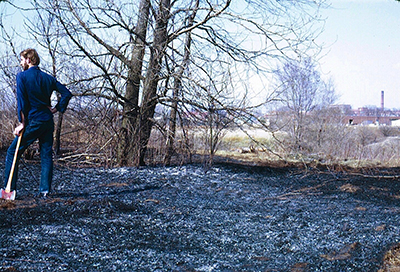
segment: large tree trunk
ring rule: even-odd
[[[132,53],[132,58],[130,70],[128,72],[125,100],[123,108],[122,124],[119,137],[118,156],[118,161],[121,166],[125,166],[129,164],[136,155],[133,148],[135,125],[137,121],[139,106],[140,79],[141,77],[143,62],[145,51],[145,42],[149,18],[150,0],[141,0],[139,9],[140,15],[135,29],[136,33],[134,41],[134,47]]]
[[[160,3],[159,10],[156,16],[156,26],[154,36],[153,45],[151,48],[151,53],[146,76],[143,88],[143,96],[138,118],[137,119],[134,136],[135,141],[134,146],[136,155],[133,162],[134,166],[144,165],[145,163],[144,159],[153,124],[153,118],[156,106],[158,102],[157,99],[157,90],[161,68],[162,59],[164,58],[167,42],[167,28],[170,10],[170,0],[162,0]]]

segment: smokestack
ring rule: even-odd
[[[381,109],[383,112],[384,108],[384,91],[381,91]]]

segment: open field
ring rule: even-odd
[[[318,147],[313,150],[301,150],[297,152],[291,151],[289,147],[284,145],[287,140],[287,133],[274,133],[274,137],[269,133],[259,129],[246,131],[248,135],[240,130],[228,131],[221,141],[220,147],[216,154],[222,156],[254,163],[255,164],[281,161],[289,163],[295,163],[317,165],[341,165],[345,167],[356,168],[384,167],[384,168],[400,166],[400,143],[399,128],[357,127],[344,127],[345,133],[345,137],[340,138],[340,141],[328,141],[328,138]]]

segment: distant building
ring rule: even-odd
[[[397,120],[392,120],[391,122],[391,126],[400,127],[400,119],[395,119]]]
[[[394,121],[400,120],[400,111],[398,110],[383,109],[375,106],[371,106],[361,107],[357,109],[353,109],[349,110],[348,105],[343,105],[346,110],[347,111],[342,113],[344,113],[343,123],[347,125],[383,125],[390,126],[397,122]]]

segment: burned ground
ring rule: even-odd
[[[386,250],[399,243],[400,233],[400,184],[396,179],[367,177],[340,173],[313,172],[293,169],[273,169],[266,167],[243,167],[235,165],[217,165],[206,170],[200,165],[167,167],[121,168],[116,169],[55,167],[54,190],[52,197],[46,200],[39,200],[32,198],[38,187],[40,168],[38,163],[26,163],[21,165],[17,201],[0,201],[0,271],[379,271]],[[0,164],[2,172],[5,164]]]

